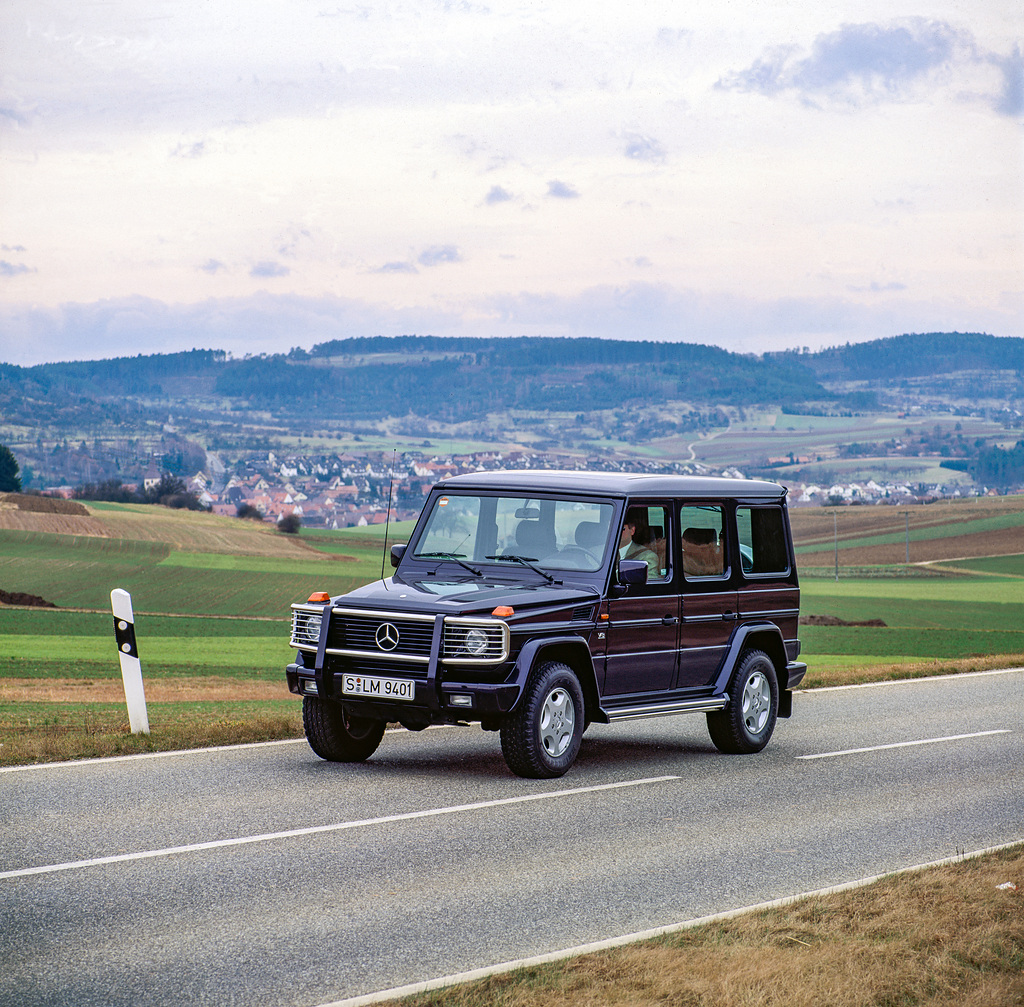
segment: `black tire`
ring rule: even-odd
[[[723,710],[706,714],[707,723],[712,742],[721,752],[732,754],[748,754],[761,751],[771,738],[777,719],[779,703],[779,692],[775,668],[767,654],[759,650],[751,650],[743,654],[727,690],[730,698],[729,705]]]
[[[303,697],[303,721],[306,738],[312,750],[321,758],[328,761],[345,762],[357,762],[366,760],[378,747],[383,737],[385,726],[383,721],[353,717],[349,715],[344,705],[309,695]]]
[[[585,709],[583,694],[579,681],[573,670],[561,662],[548,662],[533,671],[518,705],[504,720],[500,729],[500,738],[503,756],[512,772],[522,777],[540,779],[560,777],[569,770],[577,757],[584,729]]]

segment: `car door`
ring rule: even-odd
[[[671,511],[665,502],[634,502],[626,509],[620,529],[619,557],[648,561],[648,581],[646,585],[631,587],[625,596],[608,601],[602,627],[606,643],[606,668],[603,692],[605,696],[626,696],[669,690],[673,687],[677,666],[680,599],[669,548]]]
[[[782,504],[750,505],[743,504],[737,507],[736,518],[742,576],[738,596],[738,612],[741,623],[770,621],[778,625],[793,659],[797,654],[799,602],[799,590],[791,556],[787,517]]]
[[[712,682],[727,651],[731,636],[737,624],[737,595],[730,566],[728,511],[722,501],[681,503],[677,516],[678,542],[682,582],[679,673],[676,684],[680,688],[705,687]]]

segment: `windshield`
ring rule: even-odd
[[[534,566],[552,570],[598,571],[602,566],[608,543],[613,508],[611,504],[580,500],[482,495],[448,494],[435,498],[424,529],[413,549],[413,555],[420,559],[452,559],[478,567],[482,565]]]

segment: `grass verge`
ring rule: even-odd
[[[945,658],[907,660],[896,662],[888,662],[880,658],[877,663],[866,662],[864,656],[824,655],[815,657],[800,688],[807,689],[923,678],[935,676],[962,674],[999,669],[1024,667],[1024,653],[1003,655],[991,655],[957,659]]]
[[[1024,1003],[1024,844],[978,858],[886,878],[859,889],[817,897],[692,928],[664,937],[403,998],[402,1007],[673,1007],[895,1007],[899,1005],[990,1007]],[[997,887],[1010,881],[1017,889]]]
[[[120,679],[111,678],[109,669],[94,663],[52,665],[49,678],[37,666],[23,672],[20,663],[0,664],[0,726],[0,766],[184,749],[302,737],[301,705],[296,698],[288,698],[279,669],[272,675],[211,675],[202,668],[169,667],[144,673],[151,735],[131,735]],[[913,662],[864,664],[862,657],[816,658],[801,687],[805,689],[960,674],[1001,668],[1024,667],[1023,653],[955,659],[918,660]]]
[[[268,700],[197,701],[147,703],[151,734],[131,734],[125,703],[39,702],[0,702],[0,766],[40,763],[266,741],[302,737],[301,705],[293,698]]]

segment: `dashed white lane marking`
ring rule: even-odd
[[[126,854],[122,854],[0,872],[0,880],[10,879],[86,868],[103,865],[165,857],[179,854],[220,849],[366,827],[530,802],[660,783],[677,780],[679,776],[667,775],[657,777],[534,794],[367,819],[178,846]]]
[[[925,745],[982,737],[1001,734],[1012,733],[1009,729],[999,729],[973,733],[886,744],[882,745],[848,749],[824,753],[796,756],[795,759],[806,760],[813,760],[892,749]]]

